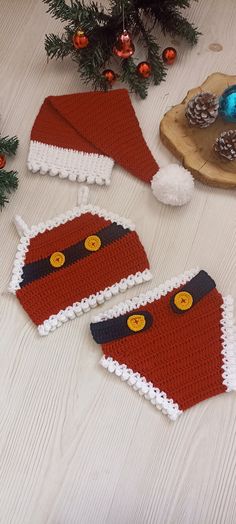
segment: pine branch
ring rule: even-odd
[[[150,9],[155,10],[155,9],[164,11],[166,9],[170,6],[170,0],[154,0],[150,1],[142,0],[134,0],[134,4],[136,9]],[[192,0],[171,0],[171,6],[176,9],[178,8],[183,9],[190,7],[191,1]],[[199,0],[194,0],[197,1]]]
[[[71,4],[71,19],[77,23],[77,27],[82,24],[84,30],[84,24],[86,25],[89,21],[91,26],[94,21],[94,26],[98,24],[104,24],[109,22],[110,18],[109,14],[106,14],[103,6],[98,4],[93,1],[89,4],[85,5],[84,1],[72,0]]]
[[[63,22],[71,19],[71,11],[70,7],[66,4],[65,0],[43,0],[43,2],[49,6],[47,12],[49,12],[52,16],[53,17],[59,19]]]
[[[177,9],[177,8],[184,9],[189,8],[191,3],[191,0],[172,0],[171,5]],[[169,0],[164,0],[163,2],[164,6],[170,4]],[[197,1],[199,0],[195,0],[193,1]],[[155,0],[154,3],[155,5]]]
[[[123,59],[122,62],[122,70],[121,81],[126,83],[129,85],[131,92],[134,92],[139,95],[142,99],[145,99],[147,95],[149,83],[148,79],[141,78],[137,75],[136,66],[132,58],[128,58],[130,59]]]
[[[152,76],[154,85],[158,85],[166,76],[166,69],[162,61],[159,57],[160,57],[160,48],[157,43],[155,39],[151,33],[150,30],[146,29],[139,15],[137,15],[137,24],[140,30],[147,48],[148,57],[147,58],[152,68]]]
[[[149,11],[154,18],[155,18],[155,22],[159,22],[161,29],[164,34],[168,33],[172,36],[180,36],[190,42],[191,46],[192,45],[196,44],[201,33],[197,31],[197,29],[180,14],[178,10],[178,6],[182,8],[190,7],[190,2],[186,0],[178,0],[170,5],[169,0],[163,0],[161,10],[156,3],[151,7],[149,7]],[[175,6],[173,5],[175,2]],[[144,11],[146,10],[144,7]]]
[[[77,64],[80,74],[85,83],[92,82],[93,88],[106,90],[111,88],[102,75],[102,70],[108,67],[109,60],[113,57],[113,49],[117,35],[121,33],[123,26],[123,13],[122,9],[124,6],[125,28],[130,31],[133,36],[137,36],[140,42],[145,44],[147,55],[147,59],[152,68],[152,77],[148,80],[141,77],[137,74],[136,65],[133,58],[119,61],[122,71],[120,80],[128,84],[131,90],[139,94],[144,99],[151,79],[156,86],[166,77],[166,69],[161,59],[160,47],[152,34],[152,29],[146,27],[143,21],[144,16],[154,25],[158,22],[164,34],[168,32],[173,36],[179,35],[192,44],[196,43],[200,34],[195,27],[183,17],[179,10],[188,8],[192,0],[109,0],[109,6],[107,10],[99,3],[95,1],[71,0],[69,6],[65,0],[43,0],[52,16],[66,23],[62,37],[52,34],[46,35],[45,46],[48,56],[62,59],[69,54]],[[73,43],[73,35],[77,29],[82,29],[90,41],[88,47],[83,49],[75,49]]]
[[[147,33],[147,35],[145,39],[147,43],[148,53],[148,60],[150,63],[152,67],[152,73],[154,85],[158,85],[161,81],[165,79],[167,72],[166,74],[166,69],[162,61],[160,60],[159,55],[159,51],[160,49],[152,35]]]
[[[98,40],[94,36],[94,40],[91,41],[91,45],[87,48],[82,51],[84,52],[79,54],[75,51],[73,54],[73,60],[77,62],[79,66],[80,75],[83,80],[87,84],[92,81],[92,84],[95,89],[100,89],[107,90],[109,86],[105,78],[101,74],[101,69],[105,67],[105,63],[109,58],[110,54],[107,49],[107,45],[102,45],[102,42]]]
[[[43,0],[43,2],[49,6],[47,12],[51,13],[52,17],[59,19],[63,22],[69,21],[73,21],[77,23],[77,27],[81,24],[85,24],[88,19],[91,21],[92,18],[100,22],[105,22],[109,20],[109,15],[106,15],[103,7],[96,4],[96,2],[91,2],[90,5],[85,5],[84,0],[81,1],[77,0],[71,0],[71,6],[68,6],[64,0]]]
[[[10,138],[9,136],[4,136],[6,137],[0,137],[0,154],[10,156],[15,154],[19,143],[18,138],[15,136]]]
[[[12,171],[8,172],[4,170],[0,170],[0,208],[1,210],[8,201],[9,201],[7,197],[7,195],[8,195],[18,187],[18,182],[17,173],[16,171]]]
[[[168,32],[172,36],[179,36],[183,37],[192,45],[196,44],[201,33],[197,31],[197,28],[195,27],[182,16],[178,13],[172,14],[170,11],[168,19],[164,18],[159,15],[158,20],[161,26],[163,33],[165,34]]]
[[[72,42],[73,41],[68,41],[68,39],[64,36],[60,37],[54,34],[50,34],[45,36],[45,47],[47,54],[50,58],[54,58],[54,56],[57,60],[59,58],[63,59],[66,56],[70,54],[73,49]]]

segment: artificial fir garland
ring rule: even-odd
[[[199,33],[195,27],[185,19],[180,10],[189,7],[192,0],[110,0],[107,8],[95,2],[86,3],[78,0],[70,0],[70,6],[63,0],[43,0],[52,16],[66,23],[62,37],[52,34],[46,35],[45,46],[47,54],[51,58],[62,59],[69,54],[77,64],[82,80],[86,83],[92,82],[94,89],[108,90],[112,85],[102,73],[107,67],[110,59],[115,56],[113,52],[117,37],[125,27],[136,40],[146,48],[146,57],[152,72],[150,78],[144,78],[137,73],[137,64],[132,57],[124,59],[116,59],[116,65],[120,66],[119,80],[128,84],[130,89],[136,93],[142,98],[146,97],[150,81],[157,85],[166,77],[166,69],[161,57],[160,47],[151,31],[158,22],[164,34],[168,33],[172,36],[180,36],[184,38],[191,44],[196,44]],[[80,49],[74,47],[73,37],[79,29],[88,39],[88,45]]]
[[[2,209],[8,201],[7,195],[9,194],[17,188],[18,184],[17,172],[12,170],[10,171],[5,170],[6,160],[6,156],[11,156],[15,154],[18,146],[18,140],[16,136],[12,137],[7,136],[5,137],[0,137],[0,209]]]

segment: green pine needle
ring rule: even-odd
[[[10,138],[9,136],[4,136],[6,137],[0,137],[0,154],[6,155],[8,156],[15,155],[18,145],[19,142],[17,137],[15,136]]]
[[[50,58],[54,58],[58,59],[59,58],[63,59],[66,56],[70,54],[73,48],[72,44],[72,40],[71,42],[63,36],[62,38],[54,34],[50,34],[45,36],[45,48],[47,53]]]
[[[18,187],[18,180],[16,171],[7,171],[4,169],[0,169],[0,208],[1,210],[8,201],[8,195]],[[15,136],[12,137],[7,136],[3,137],[0,137],[0,154],[8,156],[12,156],[15,155],[18,145],[18,138]]]
[[[6,170],[2,169],[0,171],[0,209],[2,209],[9,200],[8,201],[8,196],[12,191],[16,190],[18,186],[18,182],[17,173],[16,171],[11,171],[7,172]]]
[[[123,59],[122,64],[122,69],[123,73],[121,79],[121,81],[126,83],[129,85],[131,92],[134,92],[140,96],[140,98],[145,99],[147,95],[149,82],[147,79],[141,78],[137,75],[136,66],[132,58],[128,58],[130,59]]]
[[[46,4],[50,7],[48,7],[48,12],[54,17],[58,19],[61,19],[61,21],[66,21],[70,19],[71,17],[71,12],[70,8],[66,3],[64,0],[55,0],[57,1],[51,0],[43,0],[45,4]]]

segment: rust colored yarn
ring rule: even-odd
[[[92,206],[86,206],[69,212],[69,216],[64,215],[55,220],[50,224],[41,224],[28,231],[22,238],[18,249],[19,253],[15,263],[16,270],[13,274],[12,290],[16,295],[21,304],[35,324],[41,327],[42,334],[46,334],[67,320],[75,317],[110,298],[117,293],[151,278],[147,256],[137,234],[126,220]]]
[[[220,307],[223,301],[217,290],[213,290],[210,294],[187,315],[181,317],[172,313],[169,306],[170,297],[173,293],[161,299],[158,305],[154,303],[145,305],[145,310],[150,312],[157,319],[158,327],[154,324],[149,330],[139,334],[137,342],[137,336],[125,338],[117,344],[107,344],[103,349],[105,353],[121,363],[125,362],[128,367],[138,371],[150,381],[157,385],[161,390],[165,391],[168,397],[175,399],[183,410],[213,395],[223,392],[225,388],[222,383],[221,370],[222,358],[220,352],[221,345],[220,334]],[[204,309],[210,309],[211,313],[205,314]],[[139,308],[135,313],[143,309]]]
[[[25,286],[17,292],[17,297],[36,325],[40,324],[51,315],[84,298],[118,282],[123,278],[140,271],[144,271],[148,264],[144,250],[139,248],[141,247],[136,232],[129,232],[127,236],[116,241],[108,247],[83,259],[76,262],[72,265],[38,279]],[[63,241],[59,241],[57,250],[63,252],[67,243],[66,237],[66,245]],[[52,246],[52,252],[56,249]]]
[[[223,346],[222,325],[222,314],[223,298],[214,286],[214,282],[205,272],[201,271],[187,284],[176,287],[158,299],[145,303],[145,297],[139,301],[144,304],[125,313],[125,304],[120,306],[120,315],[118,306],[114,311],[114,319],[112,311],[104,314],[102,320],[97,319],[91,325],[92,334],[96,342],[101,343],[104,356],[101,364],[122,378],[124,372],[123,380],[127,380],[126,374],[131,376],[131,384],[135,389],[135,377],[132,385],[132,376],[139,375],[138,381],[142,384],[142,376],[144,380],[144,393],[148,395],[147,383],[152,383],[151,389],[156,388],[177,405],[180,412],[208,398],[227,391],[227,378],[224,382],[223,374],[224,358],[222,350],[227,344]],[[183,311],[177,309],[173,302],[174,297],[180,292],[188,289],[189,284],[194,286],[193,303],[189,310]],[[127,327],[130,317],[145,317],[147,325],[138,332],[132,331]],[[236,346],[234,341],[230,350],[234,352],[234,373],[236,362]],[[236,389],[236,373],[233,384],[232,389]],[[134,304],[138,303],[138,299],[134,299]],[[226,358],[226,368],[229,362]],[[199,297],[199,286],[201,288]]]
[[[136,177],[148,183],[157,172],[159,168],[144,139],[127,91],[123,89],[106,92],[94,92],[74,94],[61,96],[50,96],[46,98],[35,120],[31,134],[31,143],[35,148],[29,155],[29,168],[34,171],[41,169],[45,171],[56,168],[55,174],[60,173],[60,160],[55,159],[55,166],[49,165],[49,151],[44,147],[43,152],[38,152],[38,145],[56,146],[60,151],[64,150],[66,155],[68,150],[88,154],[108,157],[121,166]],[[95,159],[91,169],[96,171],[97,167]],[[82,157],[78,158],[78,164]],[[84,162],[87,158],[83,156]]]

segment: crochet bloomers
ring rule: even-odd
[[[103,356],[101,362],[102,366],[125,381],[171,419],[175,420],[183,411],[200,402],[215,395],[236,389],[236,345],[235,328],[233,324],[233,300],[230,296],[223,298],[211,277],[204,271],[192,270],[146,293],[127,301],[96,317],[91,324],[91,330],[94,340],[102,346]]]

